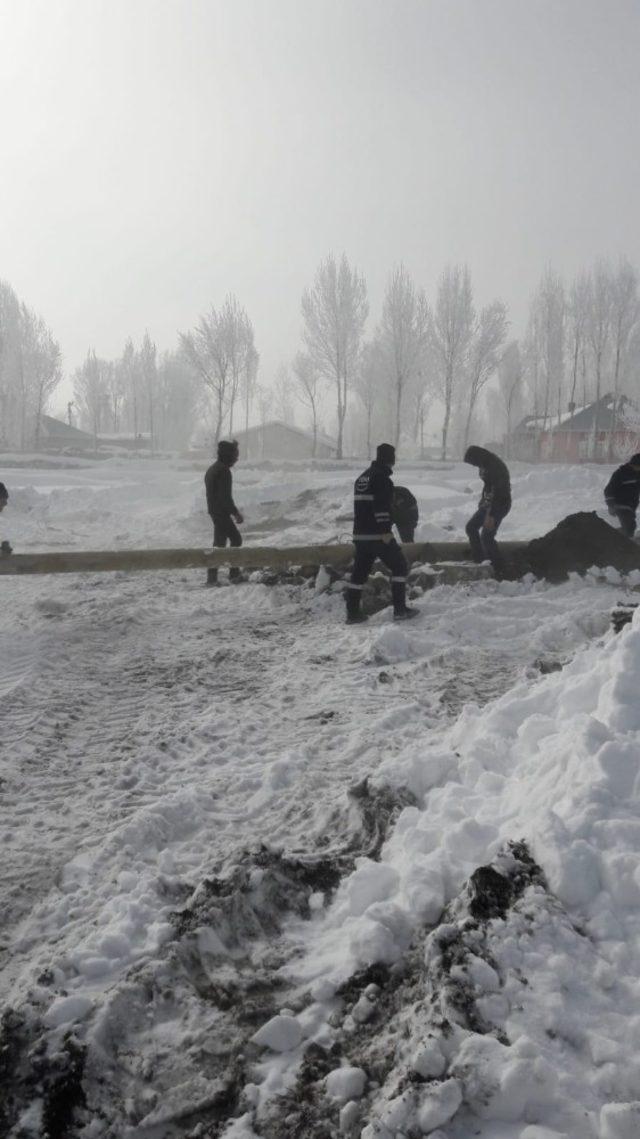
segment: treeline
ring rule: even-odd
[[[315,443],[325,424],[337,443],[338,455],[371,453],[374,442],[383,438],[424,455],[431,423],[441,417],[440,454],[459,456],[472,438],[488,442],[510,437],[521,418],[530,414],[541,433],[570,407],[585,405],[608,393],[638,398],[640,370],[640,306],[637,270],[624,258],[616,266],[602,260],[567,284],[549,267],[532,297],[526,331],[521,340],[509,339],[508,309],[500,298],[478,306],[467,267],[450,265],[441,274],[432,301],[401,264],[389,274],[378,321],[367,331],[370,312],[365,278],[343,255],[339,261],[330,255],[322,261],[301,299],[301,346],[290,361],[281,365],[272,381],[258,384],[259,359],[251,320],[234,295],[202,315],[193,328],[180,334],[175,350],[159,353],[147,332],[137,347],[129,338],[117,360],[104,360],[92,348],[72,378],[74,397],[68,411],[97,439],[108,435],[145,436],[154,449],[184,449],[198,432],[201,442],[213,443],[257,421],[277,417],[291,422],[300,408]],[[0,283],[0,440],[22,447],[38,444],[39,418],[61,378],[60,349],[43,320],[20,302],[9,285]]]
[[[449,265],[441,274],[432,303],[401,264],[389,275],[379,321],[367,339],[364,333],[368,312],[366,282],[343,256],[339,266],[331,256],[320,265],[312,288],[302,297],[303,347],[284,374],[310,409],[314,433],[321,392],[333,389],[338,446],[342,448],[348,409],[347,447],[350,452],[371,454],[374,441],[383,438],[403,443],[424,456],[426,422],[437,411],[442,417],[440,456],[461,456],[472,437],[508,444],[517,424],[529,414],[539,435],[577,406],[585,406],[607,394],[640,400],[640,303],[637,271],[624,257],[615,265],[601,259],[567,284],[549,267],[531,299],[526,330],[521,340],[508,339],[509,323],[506,303],[496,298],[478,309],[467,267]]]
[[[121,356],[114,360],[103,359],[90,349],[84,362],[73,374],[73,408],[78,414],[80,426],[94,435],[94,439],[123,436],[133,443],[144,438],[146,444],[153,450],[185,449],[189,444],[202,400],[199,381],[179,350],[160,353],[146,332],[140,345],[136,347],[131,339],[126,340]]]
[[[640,302],[637,270],[624,258],[616,266],[602,259],[575,277],[568,285],[551,268],[546,271],[531,302],[527,330],[521,345],[513,341],[500,364],[497,399],[492,395],[489,409],[497,412],[505,435],[509,436],[522,413],[532,415],[540,432],[577,406],[585,406],[610,393],[616,403],[623,394],[637,401],[640,394]]]
[[[368,339],[363,335],[369,310],[365,280],[343,255],[339,265],[331,255],[319,266],[313,285],[302,296],[303,347],[291,364],[291,376],[300,398],[310,408],[314,437],[323,384],[333,391],[338,454],[348,451],[371,454],[374,441],[384,438],[398,446],[403,440],[424,454],[426,425],[436,402],[443,410],[442,455],[465,448],[478,414],[481,394],[498,367],[508,327],[507,308],[499,299],[477,310],[470,275],[465,266],[448,266],[441,276],[433,305],[422,288],[417,285],[402,264],[389,274],[379,320]]]
[[[39,443],[41,416],[62,377],[60,348],[43,319],[19,299],[9,284],[0,279],[0,447],[14,446],[23,449]]]

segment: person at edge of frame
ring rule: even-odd
[[[9,497],[8,491],[4,483],[0,482],[0,513],[4,510],[7,505]],[[0,542],[0,556],[7,556],[12,552],[12,548],[8,540],[4,540]]]
[[[240,547],[243,539],[235,523],[243,523],[243,516],[235,505],[232,494],[232,476],[231,469],[239,459],[239,447],[237,441],[219,441],[217,449],[217,460],[206,470],[204,482],[206,491],[207,509],[213,521],[213,548],[225,548],[228,542],[231,547]],[[218,585],[218,572],[216,567],[208,567],[206,585]],[[242,580],[240,568],[231,566],[229,573],[229,581],[235,583]]]
[[[496,578],[500,580],[504,576],[505,564],[495,538],[498,528],[511,509],[511,492],[509,471],[505,463],[494,453],[484,448],[472,445],[465,451],[464,462],[479,468],[479,475],[483,482],[483,488],[477,510],[465,525],[466,533],[469,540],[474,561],[479,563],[486,559],[490,561]]]
[[[354,486],[354,519],[353,540],[356,548],[351,579],[346,588],[346,624],[356,624],[368,619],[361,611],[362,591],[376,559],[380,559],[391,571],[391,585],[394,620],[405,620],[418,615],[420,610],[406,606],[407,562],[391,531],[391,517],[394,487],[391,476],[395,462],[395,448],[390,444],[382,443],[377,448],[375,461],[356,479]]]
[[[640,497],[640,453],[635,453],[630,459],[615,470],[604,490],[605,499],[609,514],[617,518],[622,532],[626,537],[633,538],[636,530],[636,514]]]

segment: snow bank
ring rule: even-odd
[[[590,1137],[637,1135],[640,1021],[640,703],[640,615],[624,631],[582,651],[570,665],[533,686],[523,684],[482,710],[469,706],[437,743],[426,743],[412,788],[422,806],[404,810],[378,864],[361,863],[342,884],[327,914],[316,920],[301,977],[307,983],[321,974],[337,994],[347,978],[374,964],[401,968],[415,939],[425,938],[427,981],[447,966],[435,992],[467,992],[468,1009],[463,1016],[456,996],[450,996],[444,1021],[413,1005],[408,1040],[389,1080],[368,1106],[370,1122],[361,1135],[387,1135],[399,1130],[426,1134],[446,1125],[450,1136],[469,1135],[468,1113],[478,1121],[474,1134],[493,1136],[496,1121],[523,1126],[507,1134],[531,1137],[566,1135]],[[514,910],[491,918],[481,936],[466,904],[464,886],[480,865],[493,863],[497,877],[514,872],[504,854],[508,843],[525,839],[543,875],[527,886]],[[426,1081],[425,1092],[396,1094],[405,1070]],[[339,1031],[353,1041],[355,1003]],[[465,944],[456,967],[444,946]],[[397,758],[388,760],[385,776],[392,778]],[[399,757],[403,779],[409,770]]]

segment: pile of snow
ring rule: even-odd
[[[516,688],[483,710],[469,706],[440,741],[426,744],[412,788],[420,804],[403,812],[377,863],[364,858],[340,887],[329,909],[305,931],[306,959],[294,969],[298,985],[310,986],[326,1016],[320,1027],[308,1009],[305,1016],[315,1024],[313,1040],[340,1046],[352,1064],[365,1070],[384,1049],[393,1061],[369,1086],[357,1113],[363,1139],[388,1139],[399,1134],[432,1134],[442,1127],[448,1139],[469,1136],[600,1138],[638,1135],[640,1063],[640,708],[640,616],[622,634],[583,650],[561,673]],[[414,954],[422,958],[408,1003],[362,1015],[363,994],[342,998],[347,980],[375,966],[388,968],[389,988],[397,990]],[[486,884],[493,876],[509,896],[503,906],[486,902]],[[406,779],[408,765],[391,759],[378,777]],[[473,907],[474,892],[485,888],[485,901]],[[252,1125],[260,1134],[260,1111]]]

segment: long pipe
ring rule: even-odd
[[[14,553],[0,557],[0,575],[21,575],[67,573],[95,573],[121,571],[155,571],[227,566],[236,566],[254,569],[266,568],[330,566],[340,568],[347,566],[353,557],[354,546],[350,543],[286,548],[262,547],[246,547],[231,549],[161,549]],[[403,549],[409,561],[428,563],[470,561],[470,549],[466,542],[406,544]],[[499,545],[506,556],[513,555],[527,548],[526,542],[504,542]]]

